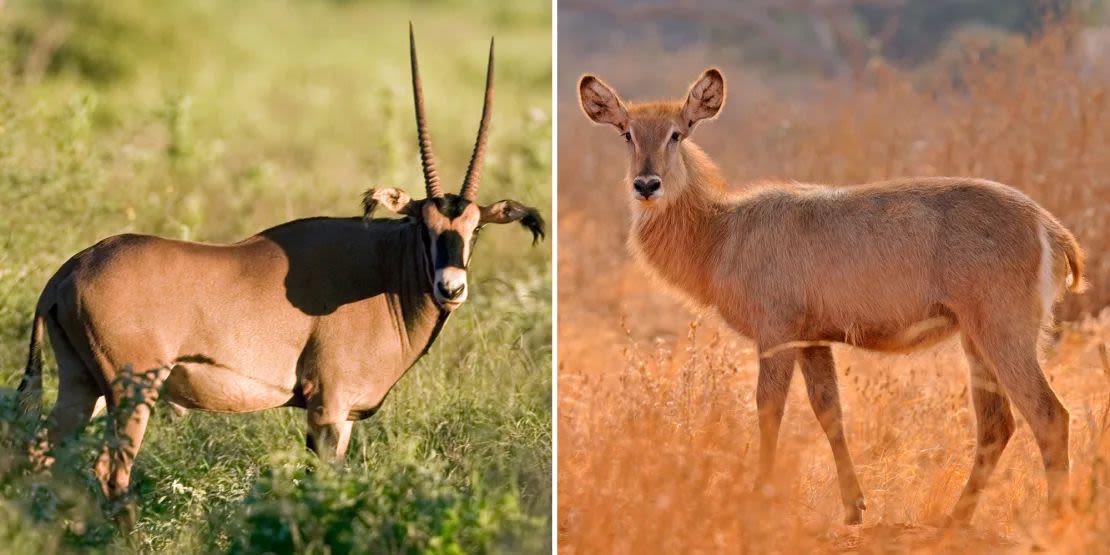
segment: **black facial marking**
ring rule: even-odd
[[[436,259],[438,263],[438,269],[448,267],[467,268],[463,257],[464,247],[465,243],[461,235],[457,232],[453,230],[447,230],[440,234],[436,240]]]
[[[425,259],[429,268],[434,268],[434,261],[432,255],[432,239],[429,230],[425,229],[425,232],[420,234],[424,247]]]
[[[374,408],[360,409],[354,409],[350,410],[347,419],[349,421],[360,421],[371,417],[378,412],[380,407],[372,407]]]

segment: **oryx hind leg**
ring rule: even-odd
[[[53,317],[47,317],[46,324],[58,367],[59,387],[58,398],[48,417],[46,441],[40,445],[43,453],[78,435],[93,417],[103,396],[102,388],[90,368],[79,355],[75,348]],[[54,461],[50,456],[42,460],[47,466]]]

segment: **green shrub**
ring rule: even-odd
[[[243,503],[241,528],[231,551],[235,553],[289,552],[312,553],[484,553],[494,548],[510,525],[530,518],[523,514],[514,495],[486,490],[476,474],[462,479],[449,473],[450,465],[435,456],[420,458],[410,449],[408,454],[388,467],[341,470],[306,457],[289,455],[277,460],[264,471]]]
[[[9,389],[0,390],[0,545],[4,545],[7,553],[45,553],[106,546],[114,534],[114,527],[103,518],[102,502],[89,464],[83,464],[82,460],[90,460],[95,443],[85,438],[57,449],[53,454],[57,460],[49,472],[35,470],[27,453],[37,422],[29,422],[19,414],[16,391]]]

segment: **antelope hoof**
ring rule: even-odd
[[[761,478],[755,482],[752,491],[754,494],[765,499],[773,499],[776,495],[776,489],[770,480]]]
[[[128,538],[129,543],[140,539],[138,534],[135,529],[137,520],[137,508],[133,499],[126,497],[112,501],[111,513],[122,536]]]
[[[1050,520],[1057,520],[1069,517],[1071,507],[1067,500],[1061,497],[1050,497],[1047,504],[1046,518]]]
[[[867,509],[863,497],[858,497],[852,505],[847,505],[845,508],[845,515],[844,524],[849,525],[858,525],[862,524],[862,512]]]
[[[944,519],[943,526],[947,528],[968,528],[977,504],[978,496],[968,496],[966,497],[961,497],[950,515]]]
[[[952,529],[965,529],[970,527],[971,516],[972,516],[970,511],[966,511],[956,510],[950,515],[944,518],[940,527]]]

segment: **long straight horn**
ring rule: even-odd
[[[410,21],[410,54],[413,90],[418,140],[422,166],[428,197],[443,197],[444,194],[440,186],[426,120],[422,90],[422,85],[419,73],[413,28]]]
[[[494,50],[494,40],[491,38],[488,62],[485,94],[480,125],[474,149],[461,190],[461,196],[466,199],[472,201],[476,200],[488,134],[488,128],[491,115],[493,96]]]

